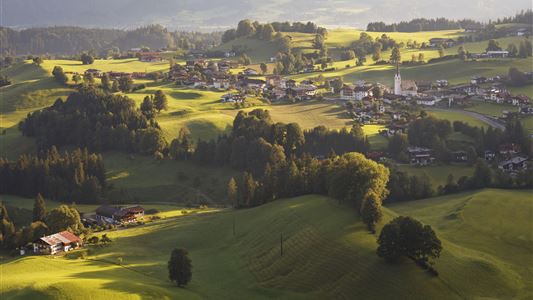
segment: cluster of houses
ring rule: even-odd
[[[522,154],[521,154],[519,146],[515,144],[502,144],[497,152],[488,150],[484,151],[484,159],[488,162],[498,161],[498,169],[511,176],[515,176],[520,172],[528,169],[528,157]],[[415,166],[427,166],[432,164],[436,161],[432,149],[421,147],[408,147],[407,152],[409,160],[409,164]],[[452,153],[452,161],[456,163],[463,163],[467,162],[469,158],[466,151],[456,151]]]
[[[104,72],[100,70],[91,68],[86,70],[85,71],[83,75],[86,76],[90,75],[95,78],[100,78],[104,76],[104,74],[106,74],[112,79],[118,79],[122,77],[130,77],[134,79],[143,79],[147,78],[147,73],[143,72],[131,72],[133,73],[125,72],[120,72],[114,71]],[[74,74],[78,74],[75,72],[64,72],[67,74],[71,73]]]
[[[98,222],[98,224],[115,224],[113,225],[122,224],[126,224],[134,222],[138,222],[136,221],[144,216],[144,208],[138,205],[132,206],[116,206],[102,205],[96,209],[96,212],[94,221]]]
[[[99,224],[102,225],[111,224],[115,225],[136,222],[144,216],[144,208],[138,205],[132,206],[112,206],[104,205],[97,208],[95,214],[95,218],[84,216],[81,220],[87,225]],[[46,236],[42,237],[32,243],[32,249],[34,254],[40,254],[53,255],[77,249],[83,246],[83,239],[68,231],[62,231]],[[28,249],[23,247],[19,250],[21,255],[25,255],[26,249]]]

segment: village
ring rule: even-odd
[[[304,73],[317,73],[316,79],[308,79],[298,82],[289,76],[279,75],[265,75],[265,71],[242,65],[234,60],[228,59],[235,56],[235,52],[225,52],[222,59],[208,59],[200,52],[191,52],[184,64],[170,64],[169,71],[158,76],[165,81],[175,83],[177,87],[182,87],[207,90],[226,91],[220,98],[220,102],[238,105],[246,103],[246,99],[251,96],[260,98],[274,104],[290,103],[315,100],[335,102],[345,108],[350,118],[361,125],[378,124],[386,128],[379,133],[389,138],[398,133],[406,133],[409,125],[416,117],[418,111],[438,109],[449,110],[457,110],[479,103],[507,104],[517,108],[518,113],[502,110],[500,115],[482,117],[502,130],[506,120],[511,117],[523,117],[533,114],[530,97],[523,95],[514,95],[505,87],[509,79],[507,74],[501,74],[493,77],[473,76],[470,81],[452,85],[446,78],[432,81],[402,79],[399,63],[397,64],[392,87],[378,82],[367,82],[361,79],[354,82],[343,82],[342,78],[325,78],[318,73],[328,70],[315,69],[312,65],[305,68]],[[519,171],[527,168],[528,157],[520,152],[519,145],[509,144],[502,144],[499,151],[486,150],[484,156],[487,161],[496,163],[499,169],[509,174],[515,174]],[[415,166],[427,166],[437,162],[432,149],[417,147],[408,147],[408,163]],[[162,51],[152,51],[137,49],[131,49],[140,62],[163,61]],[[468,53],[472,59],[491,58],[502,59],[508,56],[508,51],[487,51],[483,53]],[[107,72],[112,79],[127,77],[134,79],[142,79],[149,78],[149,74],[141,72],[126,73],[122,72]],[[452,39],[434,38],[429,40],[427,47],[436,47],[440,45],[453,46],[458,42]],[[465,149],[453,149],[452,163],[465,163],[468,159]],[[383,160],[391,157],[384,152],[374,151],[368,155],[377,160]],[[84,76],[102,77],[104,72],[94,69],[86,69]],[[533,80],[533,71],[525,73],[526,80]],[[509,33],[515,35],[521,33],[520,29],[515,33]]]
[[[287,75],[265,74],[265,71],[242,65],[231,58],[235,56],[235,52],[225,52],[222,59],[210,59],[192,51],[185,64],[171,63],[168,71],[157,75],[145,72],[105,72],[92,68],[84,70],[83,77],[102,78],[106,73],[112,81],[127,77],[135,80],[152,79],[173,83],[178,87],[225,92],[218,101],[238,105],[246,103],[248,97],[256,97],[273,104],[291,103],[309,101],[332,101],[344,108],[350,119],[361,126],[377,124],[384,127],[379,134],[389,139],[398,134],[406,134],[410,124],[419,117],[419,113],[435,109],[456,110],[478,103],[506,104],[517,108],[517,113],[503,110],[501,115],[483,116],[499,129],[503,129],[506,120],[511,117],[532,115],[531,98],[523,95],[514,95],[505,87],[509,79],[507,74],[501,74],[493,77],[473,76],[470,81],[452,85],[446,78],[433,81],[402,79],[400,64],[396,64],[392,87],[378,82],[368,82],[362,79],[354,82],[345,82],[340,78],[325,78],[319,73],[332,69],[319,69],[311,65],[304,67],[303,73],[318,73],[315,78],[298,81]],[[87,228],[110,228],[123,227],[143,221],[144,208],[138,205],[130,206],[114,206],[102,205],[92,214],[82,214],[82,221]],[[528,168],[529,157],[523,153],[520,145],[507,143],[499,145],[497,150],[484,150],[482,158],[494,167],[508,175],[514,176]],[[38,254],[60,254],[82,247],[86,241],[66,230],[43,237],[32,243],[30,247],[20,247],[20,254],[24,255],[28,251]],[[406,159],[394,162],[419,167],[441,164],[432,148],[410,145],[406,149]],[[141,62],[164,62],[164,50],[146,50],[135,48],[129,51],[129,57],[134,56]],[[451,150],[450,164],[465,164],[470,160],[467,149],[456,148]],[[487,51],[483,53],[469,53],[470,59],[508,58],[508,51]],[[391,154],[383,150],[373,150],[366,154],[368,158],[381,162],[394,161]],[[428,48],[443,45],[450,47],[457,43],[452,39],[429,39]],[[525,72],[528,81],[533,80],[533,72]],[[78,74],[74,72],[65,72],[69,74]]]

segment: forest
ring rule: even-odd
[[[221,33],[217,32],[209,33],[170,31],[160,25],[150,25],[131,30],[86,28],[77,27],[57,26],[53,27],[24,29],[20,31],[5,27],[0,27],[0,53],[4,55],[47,54],[56,54],[71,55],[78,54],[84,51],[92,51],[99,54],[105,54],[111,51],[117,52],[143,46],[153,49],[160,49],[164,48],[189,50],[198,49],[206,50],[220,43]]]

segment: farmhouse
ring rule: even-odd
[[[496,153],[495,152],[490,150],[486,150],[485,152],[484,150],[484,156],[485,160],[490,161],[494,160],[496,156]]]
[[[244,77],[246,78],[241,79],[241,85],[244,87],[255,89],[262,89],[264,88],[266,83],[264,80],[259,79],[255,79]]]
[[[96,208],[96,220],[101,223],[105,223],[116,224],[133,222],[137,221],[137,218],[144,216],[144,209],[140,206],[132,206],[128,207],[112,206],[104,205]]]
[[[309,84],[301,84],[295,87],[291,88],[289,88],[286,92],[294,97],[302,99],[309,99],[315,96],[317,92],[317,88],[315,85]]]
[[[219,89],[228,89],[230,86],[230,82],[229,78],[221,76],[219,77],[217,77],[213,78],[213,87]]]
[[[360,86],[344,85],[340,92],[340,98],[346,100],[356,100],[360,101],[367,97],[369,97],[373,96],[372,87],[370,86]]]
[[[489,58],[504,58],[508,57],[509,53],[508,51],[487,51],[486,53]]]
[[[245,75],[249,76],[258,75],[258,72],[256,70],[249,68],[248,68],[244,70],[243,73]]]
[[[102,77],[103,73],[102,71],[95,69],[88,69],[84,72],[84,76],[92,75],[92,76],[97,78]]]
[[[221,98],[221,102],[226,103],[241,103],[245,101],[245,97],[243,95],[239,94],[228,93],[228,94],[223,95]]]
[[[518,156],[511,159],[501,162],[498,166],[499,169],[507,173],[515,173],[527,169],[527,157]]]
[[[432,47],[437,47],[441,45],[445,47],[453,47],[455,44],[455,40],[447,38],[431,38],[429,41],[429,46]]]
[[[466,151],[456,151],[452,153],[453,158],[454,162],[458,162],[460,163],[468,161],[468,156]]]
[[[435,98],[437,97],[420,97],[416,99],[416,103],[419,105],[429,106],[433,106],[439,101]]]
[[[162,59],[159,52],[141,52],[139,59],[142,62],[157,62],[162,61]]]
[[[411,165],[424,166],[429,165],[433,163],[435,159],[432,155],[431,153],[431,149],[420,147],[408,147],[407,152],[408,152],[409,160]]]
[[[286,81],[282,76],[276,75],[266,76],[266,81],[269,86],[282,88],[286,88]]]
[[[57,253],[63,252],[67,252],[73,249],[79,248],[82,244],[82,240],[78,237],[72,233],[68,231],[63,231],[58,233],[43,237],[33,243],[33,249],[34,253],[48,254],[53,255]]]

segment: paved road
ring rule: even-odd
[[[461,113],[475,118],[490,125],[490,126],[503,130],[505,129],[505,124],[502,122],[494,118],[475,112],[468,111],[455,109],[432,108],[428,110],[441,111],[448,111]]]

